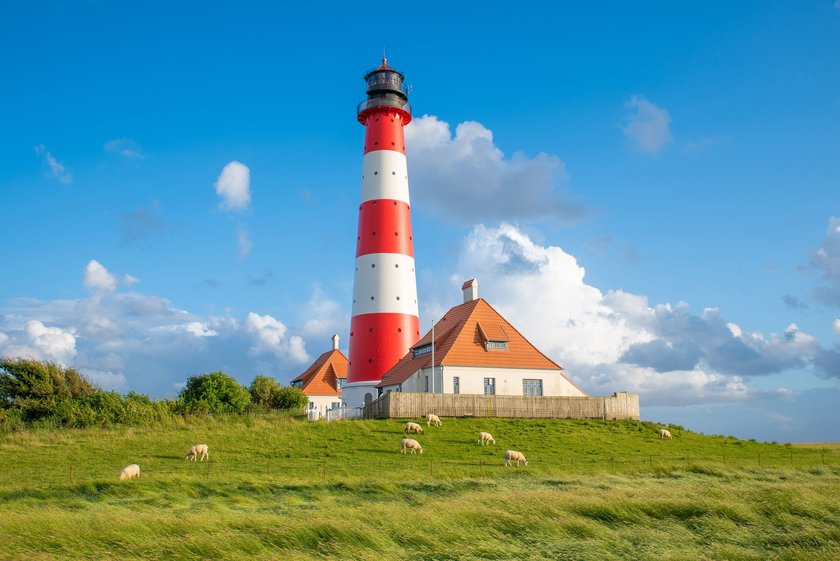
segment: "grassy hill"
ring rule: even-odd
[[[652,423],[555,420],[444,419],[444,425],[416,437],[426,449],[423,455],[399,455],[400,421],[308,422],[277,416],[190,419],[167,427],[104,430],[28,431],[0,436],[0,559],[453,559],[739,559],[840,559],[840,448],[791,446],[743,441],[731,437],[705,436],[671,426],[673,441],[660,441]],[[502,454],[507,447],[522,451],[530,459],[528,468],[504,468]],[[210,445],[210,463],[185,462],[182,455],[196,442]],[[139,463],[143,474],[141,480],[118,482],[119,469],[130,463]],[[477,431],[488,430],[496,436],[497,446],[476,446]]]

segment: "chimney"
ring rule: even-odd
[[[332,337],[333,347],[334,351],[339,349],[339,337],[336,333]]]
[[[478,288],[479,284],[477,279],[473,278],[465,282],[462,286],[463,295],[465,303],[478,299]]]

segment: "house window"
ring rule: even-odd
[[[429,375],[425,376],[425,392],[429,392]]]
[[[543,396],[543,385],[541,379],[523,379],[523,396]]]
[[[336,388],[337,390],[341,390],[343,386],[344,378],[337,378],[336,381]]]
[[[340,408],[340,402],[332,402],[331,405],[331,409],[336,409]]]
[[[485,344],[485,350],[508,350],[508,341],[487,341]]]
[[[495,395],[495,378],[484,378],[484,395]]]
[[[432,349],[431,343],[413,349],[413,357],[415,357],[430,353],[431,353]]]
[[[315,403],[313,402],[309,402],[308,406],[309,410],[314,410],[315,406]]]
[[[453,393],[455,394],[459,394],[460,392],[460,378],[458,377],[453,377]]]

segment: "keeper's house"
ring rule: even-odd
[[[291,381],[291,385],[301,389],[308,398],[308,413],[311,418],[319,418],[324,415],[327,410],[340,407],[341,403],[342,387],[347,378],[348,358],[338,349],[339,341],[338,335],[332,336],[333,350],[324,353],[301,374]]]
[[[380,393],[395,392],[427,392],[453,394],[471,394],[537,396],[564,396],[587,397],[585,393],[564,375],[562,367],[543,354],[523,336],[485,300],[478,297],[478,281],[472,278],[463,285],[464,303],[450,309],[434,326],[433,330],[425,334],[395,366],[386,373],[378,386]]]

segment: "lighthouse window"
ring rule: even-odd
[[[373,295],[372,297],[371,295],[370,300],[373,301],[375,297]]]
[[[395,264],[395,268],[399,268],[399,264]]]
[[[375,264],[371,264],[371,268],[375,268]]]
[[[399,295],[398,297],[397,295],[396,300],[398,300],[399,302],[400,298]]]
[[[378,175],[378,171],[376,171],[375,170],[374,175]]]

